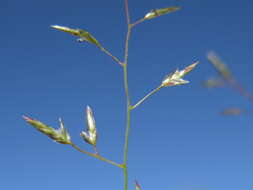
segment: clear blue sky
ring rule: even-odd
[[[71,1],[59,0],[49,1],[12,0],[1,2],[0,11],[1,28],[0,59],[0,116],[1,126],[0,189],[9,190],[51,190],[55,189],[68,190],[93,190],[104,189],[117,190],[122,189],[123,177],[120,169],[81,154],[67,146],[55,143],[28,125],[22,118],[23,114],[36,118],[54,127],[58,127],[58,117],[62,117],[74,141],[84,149],[91,151],[89,145],[85,144],[79,136],[80,131],[86,128],[84,110],[87,104],[93,108],[99,134],[98,148],[102,155],[119,162],[122,158],[125,123],[125,101],[123,87],[122,69],[95,47],[89,44],[77,43],[74,37],[51,29],[50,25],[55,24],[88,30],[108,49],[119,58],[123,58],[123,48],[126,29],[123,0],[75,0]],[[131,190],[134,179],[138,179],[144,190],[239,190],[253,190],[253,149],[253,120],[252,116],[223,117],[218,114],[222,109],[233,106],[240,106],[246,109],[251,109],[251,104],[228,88],[209,91],[201,87],[201,82],[216,73],[204,56],[208,50],[216,50],[229,65],[239,79],[252,91],[253,50],[253,29],[252,25],[253,11],[253,2],[249,0],[236,1],[214,0],[173,1],[169,0],[129,0],[132,20],[140,18],[151,9],[175,5],[182,6],[182,10],[142,24],[135,28],[130,42],[129,63],[129,84],[133,103],[141,98],[152,89],[159,85],[164,76],[176,68],[183,68],[197,60],[201,62],[198,68],[185,77],[192,82],[184,86],[167,88],[162,90],[133,112],[132,128],[130,140],[129,163],[130,184]]]

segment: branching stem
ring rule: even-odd
[[[113,55],[107,50],[103,47],[100,47],[101,52],[102,51],[109,56],[117,63],[122,66],[123,66],[123,64],[118,58]]]
[[[132,111],[134,109],[142,103],[149,97],[160,90],[162,87],[163,86],[161,86],[157,87],[157,88],[153,90],[140,100],[133,106],[131,107]]]
[[[97,154],[94,154],[81,149],[77,146],[75,144],[71,144],[71,146],[75,149],[80,152],[88,155],[92,157],[96,158],[100,160],[116,166],[120,168],[124,168],[125,167],[121,164],[119,164],[110,160],[107,159]]]
[[[133,27],[145,21],[145,20],[146,19],[142,18],[138,20],[132,24],[131,23],[131,27]]]

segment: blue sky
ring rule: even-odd
[[[87,104],[93,108],[99,134],[98,148],[102,155],[118,162],[122,160],[125,120],[125,100],[123,86],[122,68],[92,45],[76,42],[74,37],[51,29],[50,25],[55,24],[84,29],[90,32],[113,54],[122,59],[126,27],[123,0],[83,0],[67,1],[63,0],[25,1],[12,0],[1,2],[0,15],[2,25],[1,34],[0,94],[1,110],[1,156],[0,189],[13,190],[90,189],[122,189],[123,177],[120,169],[81,154],[67,146],[55,143],[25,123],[22,118],[23,114],[36,118],[54,127],[58,127],[58,117],[62,117],[74,141],[84,149],[91,151],[91,147],[83,142],[79,135],[80,131],[86,128],[85,123],[84,110]],[[223,58],[243,84],[253,93],[252,81],[253,39],[252,32],[253,2],[248,0],[236,1],[214,0],[210,1],[142,0],[135,1],[129,0],[132,20],[140,18],[152,9],[175,5],[182,6],[182,10],[141,24],[134,28],[130,43],[129,60],[129,83],[132,102],[136,102],[152,89],[158,86],[165,75],[177,68],[183,68],[197,60],[201,62],[198,68],[185,77],[192,82],[183,86],[165,88],[133,111],[129,158],[130,190],[135,178],[139,181],[143,190],[162,189],[185,190],[251,190],[253,186],[252,176],[253,164],[252,116],[248,115],[233,117],[223,117],[218,114],[224,108],[236,106],[251,110],[251,104],[228,88],[206,90],[201,86],[201,82],[216,73],[205,57],[207,50],[214,50]]]

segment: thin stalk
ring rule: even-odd
[[[92,157],[96,158],[100,160],[108,163],[118,167],[120,168],[124,168],[124,166],[122,165],[107,159],[97,154],[94,154],[81,149],[77,146],[75,144],[71,144],[71,146],[75,149],[80,152],[88,155]]]
[[[127,65],[126,63],[123,67],[124,71],[124,80],[125,92],[127,100],[127,119],[125,135],[124,153],[123,158],[123,163],[124,169],[123,167],[124,177],[124,190],[128,190],[128,169],[127,165],[128,153],[129,137],[130,131],[131,111],[130,99],[129,95],[128,84],[127,69]]]
[[[122,66],[123,66],[123,63],[115,56],[114,56],[107,50],[103,47],[100,47],[101,52],[102,51],[109,56],[117,63]]]
[[[126,15],[127,25],[130,25],[130,18],[129,9],[129,5],[128,0],[125,0],[125,11]]]
[[[145,21],[145,20],[146,19],[142,18],[138,20],[132,24],[130,25],[133,27]]]
[[[131,107],[132,111],[134,109],[142,103],[149,97],[160,90],[162,87],[163,86],[161,86],[157,87],[157,88],[153,90],[140,100],[133,106]]]

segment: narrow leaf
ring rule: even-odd
[[[88,32],[82,29],[73,29],[68,27],[56,25],[51,25],[51,27],[57,30],[65,32],[79,37],[78,41],[81,42],[85,42],[85,41],[95,45],[100,48],[102,48],[101,44]]]
[[[174,7],[170,7],[159,9],[152,10],[148,13],[145,15],[144,19],[147,20],[155,18],[169,13],[174,12],[180,9],[181,8],[176,6]]]
[[[80,29],[79,28],[79,33],[80,33],[79,37],[80,37],[79,41],[87,41],[95,45],[100,48],[102,47],[100,43],[88,32],[84,30]]]
[[[51,25],[51,27],[57,30],[72,34],[72,35],[79,36],[79,30],[77,29],[72,29],[68,27],[56,25]]]

